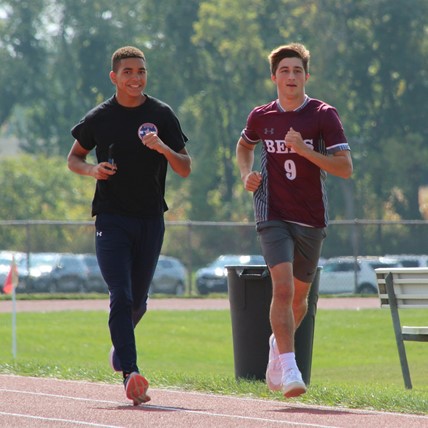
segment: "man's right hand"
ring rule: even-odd
[[[98,164],[93,166],[91,175],[96,179],[99,180],[107,180],[116,173],[117,168],[116,165],[111,165],[110,163],[106,162],[102,162]]]

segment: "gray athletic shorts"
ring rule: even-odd
[[[268,221],[257,224],[256,229],[258,233],[261,245],[263,255],[268,266],[272,267],[280,263],[289,262],[293,263],[293,276],[300,280],[307,283],[311,283],[316,273],[317,268],[323,241],[326,236],[326,232],[325,228],[312,228],[293,223],[276,220],[274,221]]]

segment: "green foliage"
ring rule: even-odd
[[[0,219],[21,220],[29,219],[38,220],[75,220],[90,219],[90,204],[94,191],[95,181],[88,177],[79,176],[68,170],[65,158],[55,157],[21,155],[17,157],[0,160],[0,186],[2,190],[0,197]]]
[[[251,1],[251,7],[242,8],[240,2],[229,0],[218,1],[207,1],[202,3],[199,12],[198,20],[195,24],[195,33],[192,40],[198,48],[204,76],[203,92],[197,93],[186,102],[186,112],[190,117],[184,116],[185,121],[191,123],[193,132],[198,143],[194,150],[195,158],[200,159],[200,163],[195,166],[194,172],[195,178],[192,182],[192,193],[197,198],[205,198],[205,204],[193,203],[191,217],[196,220],[213,219],[224,219],[239,220],[248,216],[248,211],[243,211],[240,205],[236,203],[234,188],[238,177],[235,161],[235,147],[246,118],[253,104],[261,101],[253,96],[265,88],[265,82],[269,77],[267,63],[259,60],[267,55],[261,37],[261,31],[257,14],[262,10],[260,1]],[[206,186],[200,186],[201,180]],[[238,184],[242,189],[242,184],[238,180]],[[247,209],[250,204],[243,204]],[[207,133],[208,126],[212,131]],[[212,169],[211,175],[206,173]],[[250,199],[247,192],[246,197]]]
[[[65,157],[72,143],[70,128],[91,108],[112,94],[114,89],[108,77],[111,53],[120,45],[133,44],[142,47],[147,57],[149,74],[147,92],[169,103],[177,113],[190,140],[188,147],[193,159],[193,173],[185,181],[173,174],[169,176],[167,199],[172,210],[170,219],[234,221],[253,218],[250,194],[243,189],[235,162],[235,146],[248,114],[253,107],[269,101],[277,95],[270,79],[267,55],[276,46],[293,41],[305,42],[311,52],[311,77],[308,83],[308,93],[337,107],[352,149],[355,172],[351,181],[330,177],[327,181],[331,219],[420,219],[418,189],[428,183],[424,167],[428,162],[428,153],[425,147],[427,132],[424,121],[426,113],[428,56],[427,27],[428,4],[426,0],[400,0],[193,0],[174,2],[167,0],[125,0],[112,6],[110,0],[36,0],[32,1],[2,0],[0,7],[0,75],[5,83],[0,89],[0,124],[7,124],[12,133],[19,137],[21,148],[31,154]],[[52,208],[49,202],[26,211],[31,220],[52,212],[77,218],[77,209],[85,219],[87,208],[77,206]],[[19,209],[2,218],[21,218],[25,210]],[[212,242],[212,236],[207,231],[206,242]],[[408,235],[402,238],[411,241],[416,237]]]
[[[418,413],[427,413],[427,388],[426,343],[406,343],[414,388],[410,392],[404,388],[389,311],[379,310],[345,311],[339,310],[319,310],[316,321],[311,383],[308,393],[299,400],[309,404],[327,405]],[[234,380],[233,347],[229,311],[149,311],[136,330],[140,367],[150,380],[153,387],[171,387],[233,395],[240,394],[283,400],[280,393],[269,393],[264,382],[238,381]],[[2,339],[0,350],[0,372],[39,376],[98,381],[118,382],[118,377],[111,373],[107,358],[110,347],[106,312],[69,311],[48,313],[17,313],[17,360],[11,358],[11,314],[0,314],[0,335]],[[416,324],[424,322],[424,313],[408,310],[403,321]]]
[[[42,62],[45,57],[45,52],[40,31],[43,26],[42,22],[43,16],[40,12],[44,7],[46,0],[25,0],[21,1],[15,0],[5,0],[0,3],[0,10],[2,14],[0,21],[0,61],[2,65],[0,71],[0,78],[3,83],[0,88],[0,125],[6,121],[12,112],[15,106],[25,103],[31,104],[43,94],[45,83],[43,79],[39,79],[43,66]],[[33,74],[31,79],[29,73],[30,69]]]
[[[21,155],[0,160],[0,186],[2,190],[0,194],[0,219],[5,220],[87,220],[91,219],[90,207],[96,181],[91,178],[77,175],[68,170],[65,158],[39,156]],[[31,230],[23,228],[13,228],[1,227],[0,232],[0,248],[26,251],[31,243],[32,251],[72,251],[74,244],[77,244],[76,236],[80,235],[80,242],[92,240],[85,245],[87,250],[92,249],[93,245],[92,234],[85,233],[81,235],[76,233],[77,229],[58,228],[52,227],[48,229],[34,226]],[[85,247],[84,243],[80,248],[80,253]]]

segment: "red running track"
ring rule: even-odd
[[[187,427],[220,428],[308,427],[387,428],[428,427],[428,416],[422,416],[382,412],[303,405],[296,400],[280,401],[244,398],[162,389],[149,389],[152,399],[149,403],[135,407],[125,397],[121,383],[115,385],[98,383],[5,375],[0,375],[0,427],[65,427],[123,427],[178,428]]]

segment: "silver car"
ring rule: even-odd
[[[95,254],[88,253],[86,254],[81,254],[77,255],[79,256],[86,266],[87,270],[87,288],[86,286],[88,292],[93,292],[108,293],[108,287],[103,277],[100,269],[98,263],[97,258]]]
[[[179,259],[173,257],[161,255],[159,258],[158,262],[150,288],[150,294],[161,293],[178,295],[182,295],[186,292],[187,274],[187,270],[183,264]]]

